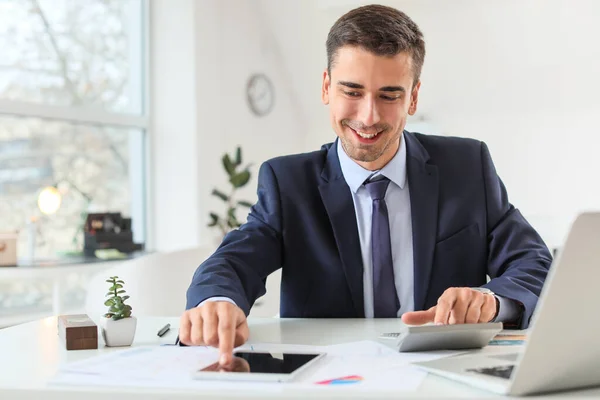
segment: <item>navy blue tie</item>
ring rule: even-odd
[[[390,179],[380,176],[364,183],[372,199],[372,237],[371,248],[372,252],[373,276],[374,318],[395,318],[400,307],[395,285],[392,254],[391,249],[391,240],[389,226],[388,210],[385,200],[385,195]]]

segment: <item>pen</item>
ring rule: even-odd
[[[170,324],[166,324],[165,326],[160,329],[157,333],[158,336],[161,337],[165,335],[170,329]]]

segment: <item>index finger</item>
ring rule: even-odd
[[[404,313],[401,318],[404,323],[408,325],[422,325],[433,321],[436,313],[436,305],[427,310],[421,311],[416,311]]]
[[[218,333],[220,357],[219,363],[223,366],[229,365],[232,360],[236,329],[235,324],[235,314],[231,312],[226,308],[220,308],[218,314]]]

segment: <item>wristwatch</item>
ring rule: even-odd
[[[484,294],[488,294],[495,295],[495,293],[490,290],[490,289],[482,287],[471,287],[470,289],[480,292]]]

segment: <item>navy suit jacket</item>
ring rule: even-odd
[[[197,268],[187,293],[187,309],[212,296],[229,296],[247,315],[257,298],[264,294],[267,275],[282,267],[280,317],[364,317],[363,269],[355,210],[350,190],[341,171],[335,143],[331,143],[314,152],[275,158],[262,164],[258,179],[258,200],[249,213],[247,223],[226,235],[217,251]],[[523,314],[518,324],[522,329],[528,326],[551,262],[551,255],[540,237],[519,212],[509,202],[505,188],[497,174],[485,143],[470,139],[434,136],[405,132],[413,234],[414,270],[414,302],[416,311],[436,305],[438,297],[449,287],[487,287],[500,296],[515,300],[523,306]],[[486,274],[492,279],[486,283]]]

